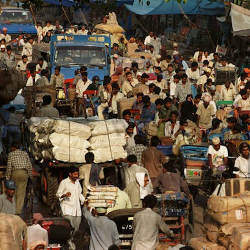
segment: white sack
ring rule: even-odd
[[[89,141],[92,149],[94,149],[108,147],[111,145],[114,146],[122,146],[126,145],[125,133],[114,133],[112,134],[106,135],[102,135],[91,137]]]
[[[108,134],[117,133],[125,133],[125,131],[128,126],[128,125],[125,120],[121,119],[109,119],[111,120],[102,121],[90,122],[88,125],[91,127],[92,131],[92,136],[104,135]]]
[[[65,162],[80,163],[85,163],[85,155],[88,151],[86,149],[82,150],[73,148],[70,149],[70,152],[68,149],[59,147],[54,147],[52,151],[53,151],[54,158],[57,160]]]
[[[77,136],[73,136],[64,134],[52,133],[49,137],[50,141],[54,147],[55,146],[65,148],[72,148],[81,149],[86,149],[90,147],[90,143],[86,140],[82,138]]]
[[[54,127],[54,131],[57,133],[62,134],[69,134],[72,136],[78,136],[82,138],[83,139],[88,139],[91,135],[91,131],[89,126],[79,123],[70,121],[60,120],[56,120]]]
[[[112,153],[112,157],[111,154],[110,149],[109,147],[103,148],[99,148],[95,150],[91,151],[94,153],[95,159],[95,163],[100,163],[110,161],[116,159],[122,158],[126,158],[127,157],[127,153],[126,152],[123,148],[122,146],[113,146],[115,147],[111,147]]]

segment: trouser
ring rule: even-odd
[[[104,110],[108,107],[108,103],[101,103],[97,108],[97,110],[98,116],[100,120],[104,120],[105,119],[103,114]]]
[[[86,119],[87,118],[86,109],[86,102],[84,98],[78,98],[77,101],[77,109],[78,115],[79,117],[82,113]]]
[[[16,202],[16,214],[20,215],[22,211],[23,206],[26,193],[26,189],[28,180],[28,175],[27,170],[23,169],[17,169],[19,170],[15,170],[12,172],[11,179],[15,182],[16,186],[15,196]]]

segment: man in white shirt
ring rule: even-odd
[[[192,68],[188,68],[186,71],[186,73],[190,81],[193,83],[195,82],[195,83],[199,80],[200,76],[200,73],[198,67],[198,63],[196,62],[192,62],[191,67]]]
[[[171,80],[170,78],[170,97],[173,98],[175,97],[176,87],[178,83],[179,85],[180,80],[180,76],[176,74],[176,76],[175,74]]]
[[[213,171],[215,174],[218,170],[223,171],[228,162],[228,151],[226,147],[221,145],[220,144],[220,138],[218,137],[214,137],[212,140],[213,145],[210,145],[208,149],[208,162],[210,167]]]
[[[112,92],[111,97],[109,103],[109,114],[110,118],[118,118],[118,102],[125,96],[120,92],[119,91],[119,85],[117,83],[113,83],[112,86]]]
[[[81,30],[78,31],[78,35],[87,35],[88,31],[87,29],[86,31],[85,25],[82,25]]]
[[[71,167],[69,170],[69,177],[61,181],[58,190],[56,194],[60,202],[62,213],[64,218],[68,219],[75,232],[79,229],[79,227],[81,220],[82,213],[81,210],[81,205],[83,205],[85,199],[83,195],[82,194],[82,189],[78,179],[79,177],[79,169],[76,167]]]
[[[26,72],[28,61],[28,59],[26,55],[23,55],[22,58],[22,60],[18,61],[16,68],[16,70],[24,72]]]
[[[235,87],[233,85],[230,81],[226,81],[224,86],[222,87],[221,96],[222,100],[227,101],[233,101],[235,99],[236,93]]]
[[[43,28],[42,33],[43,37],[47,35],[45,34],[49,31],[51,31],[55,29],[55,28],[51,23],[50,21],[47,21],[46,26]]]
[[[237,103],[239,111],[249,111],[250,109],[250,98],[246,89],[242,89],[240,92],[241,99],[239,99]]]
[[[23,48],[22,55],[26,55],[28,57],[28,61],[31,62],[32,60],[32,50],[33,42],[34,42],[33,38],[30,37],[28,41]]]
[[[0,34],[0,41],[3,39],[5,39],[7,45],[11,40],[11,36],[8,34],[7,33],[7,28],[5,27],[3,27],[2,32],[4,33]]]
[[[150,45],[151,44],[152,45],[153,44],[152,41],[154,37],[154,33],[152,32],[148,33],[150,34],[145,38],[144,44],[146,45]]]
[[[126,75],[126,80],[123,82],[122,87],[122,91],[123,95],[127,97],[128,95],[132,95],[133,88],[135,87],[137,83],[138,83],[136,79],[133,79],[132,74],[131,72],[127,72]]]
[[[81,74],[82,78],[78,80],[77,84],[76,85],[76,94],[78,99],[77,106],[78,111],[78,115],[80,115],[80,108],[82,104],[83,112],[85,117],[87,116],[86,113],[86,109],[85,105],[86,103],[84,93],[88,88],[91,83],[92,83],[88,78],[88,73],[86,72],[82,72]]]
[[[42,77],[38,74],[36,74],[36,72],[33,68],[30,72],[30,76],[27,81],[26,86],[26,87],[30,86],[34,86],[37,80],[41,78]]]
[[[239,149],[241,155],[236,159],[235,163],[235,167],[240,169],[238,170],[240,171],[235,171],[234,174],[235,174],[240,178],[244,177],[249,178],[250,178],[250,155],[249,150],[250,152],[250,147],[248,143],[246,142],[244,142],[240,144]]]
[[[39,58],[38,63],[36,66],[36,72],[39,72],[48,68],[48,64],[43,58]]]

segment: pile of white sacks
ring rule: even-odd
[[[124,158],[127,156],[124,147],[126,143],[125,135],[125,131],[128,125],[124,120],[119,119],[115,119],[104,121],[98,121],[78,120],[74,121],[45,118],[32,117],[28,122],[28,126],[30,133],[30,137],[29,150],[30,152],[36,160],[43,160],[47,159],[56,160],[64,162],[77,163],[85,163],[85,154],[89,151],[93,152],[95,156],[95,162],[98,163],[110,161],[119,158]]]

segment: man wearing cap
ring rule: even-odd
[[[197,124],[200,128],[207,129],[211,128],[212,124],[212,119],[214,118],[216,110],[215,110],[213,105],[210,103],[211,99],[211,96],[209,95],[205,95],[203,99],[203,102],[201,102],[198,104],[198,108],[196,113],[198,117],[197,120]]]
[[[212,145],[209,146],[208,151],[208,163],[210,168],[215,172],[221,167],[225,167],[227,165],[228,161],[228,151],[226,147],[221,145],[220,144],[220,138],[218,137],[214,137],[212,140]]]
[[[173,43],[173,52],[172,56],[179,55],[178,47],[178,43]]]
[[[5,39],[5,40],[7,44],[11,41],[11,37],[8,33],[7,35],[7,29],[5,26],[2,30],[2,34],[0,34],[0,40]]]
[[[90,213],[90,208],[83,207],[83,213],[90,227],[91,236],[89,249],[91,250],[108,249],[112,244],[120,245],[121,242],[119,238],[119,235],[117,227],[114,221],[113,221],[106,216],[107,210],[107,208],[101,207],[94,208]]]
[[[16,187],[15,182],[11,180],[6,180],[5,183],[5,193],[1,194],[0,197],[0,213],[12,214],[16,214],[16,204],[14,196]]]
[[[20,146],[18,142],[15,142],[11,147],[11,151],[8,155],[6,174],[6,180],[13,180],[15,183],[17,188],[16,189],[15,197],[16,201],[16,214],[20,215],[22,211],[26,192],[26,188],[28,180],[28,178],[32,179],[32,165],[29,157],[27,153],[27,152],[20,150]]]

